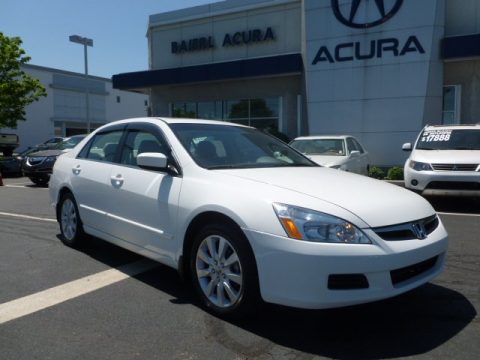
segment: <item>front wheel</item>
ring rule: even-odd
[[[259,300],[258,279],[256,264],[253,253],[245,237],[240,229],[235,229],[223,224],[213,224],[205,227],[199,232],[194,241],[190,257],[190,268],[194,286],[200,298],[207,309],[220,316],[233,316],[237,317],[252,310]]]
[[[85,235],[83,229],[82,223],[79,214],[77,205],[73,196],[71,193],[66,193],[68,194],[63,195],[60,201],[59,214],[60,227],[62,236],[61,241],[66,245],[72,247],[78,247],[82,242]]]
[[[47,185],[49,181],[49,177],[31,177],[29,178],[35,185],[40,186],[45,186]]]

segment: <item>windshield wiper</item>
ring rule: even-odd
[[[475,148],[470,147],[456,147],[451,150],[480,150]]]

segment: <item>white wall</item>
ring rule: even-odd
[[[107,82],[106,89],[109,95],[106,99],[106,121],[108,122],[127,118],[147,116],[148,96],[143,94],[127,91],[123,91],[112,88],[112,82]],[[117,96],[120,96],[120,103],[117,102]],[[147,106],[144,105],[147,100]]]
[[[443,72],[443,64],[440,58],[440,42],[443,36],[444,24],[444,0],[404,0],[397,14],[381,25],[367,29],[359,29],[346,26],[335,18],[331,0],[305,0],[304,5],[306,47],[304,55],[306,74],[308,117],[310,134],[351,134],[357,136],[371,153],[374,165],[391,165],[404,163],[405,155],[401,150],[402,143],[414,140],[416,135],[426,123],[437,123],[441,121]],[[314,64],[314,60],[320,48],[325,46],[334,58],[337,45],[359,42],[363,53],[369,53],[371,41],[394,38],[400,42],[399,52],[410,36],[415,36],[425,52],[408,52],[403,56],[395,56],[392,51],[386,51],[382,55],[366,60],[353,59],[349,61],[321,61]],[[379,14],[374,1],[361,3],[356,21],[377,19]],[[349,14],[352,0],[341,0],[343,14]],[[342,56],[351,56],[355,52],[349,47],[341,49]],[[395,0],[385,1],[386,10],[392,9]]]
[[[446,0],[446,14],[445,35],[448,36],[467,35],[480,33],[480,1],[476,0]]]
[[[50,138],[55,136],[55,123],[63,123],[78,127],[86,127],[85,94],[81,87],[73,88],[77,85],[81,85],[84,80],[84,74],[75,73],[32,65],[26,65],[22,69],[31,76],[40,80],[47,91],[47,97],[42,98],[26,107],[26,121],[19,121],[16,129],[0,129],[4,132],[16,133],[20,139],[20,145],[15,151],[19,151],[43,142]],[[147,116],[147,107],[144,102],[148,100],[148,95],[114,89],[113,90],[111,80],[92,76],[91,79],[100,82],[105,91],[98,91],[90,95],[90,118],[92,123],[101,124],[125,118]],[[72,88],[66,88],[52,87],[54,74],[70,77]],[[117,96],[120,96],[120,103],[117,102]]]
[[[192,11],[188,9],[151,16],[149,31],[150,65],[152,70],[235,60],[292,53],[299,53],[301,49],[301,1],[277,1],[281,5],[275,5],[275,1],[269,1],[274,4],[263,8],[244,11],[236,11],[230,9],[233,13],[222,15],[211,15],[216,13],[210,6],[198,7],[206,10],[200,15],[204,18],[193,20],[188,20]],[[265,31],[268,27],[272,28],[276,40],[258,43],[226,47],[222,46],[226,34],[232,35],[236,32],[258,29]],[[175,54],[171,53],[171,42],[191,39],[210,36],[214,37],[215,49]]]
[[[17,128],[14,132],[19,136],[20,144],[16,151],[25,149],[30,146],[40,143],[54,136],[54,125],[51,119],[54,115],[54,100],[52,94],[52,90],[49,86],[52,82],[52,73],[47,71],[31,68],[23,69],[31,76],[40,80],[40,81],[47,90],[47,97],[43,97],[38,101],[33,103],[26,107],[26,121],[18,121]]]

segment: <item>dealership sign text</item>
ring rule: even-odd
[[[317,52],[312,64],[315,65],[320,62],[327,62],[331,63],[352,61],[357,60],[366,60],[376,58],[382,58],[384,54],[389,53],[395,57],[402,56],[411,53],[416,53],[423,54],[426,52],[417,37],[412,35],[404,43],[395,38],[388,38],[376,40],[371,40],[369,45],[365,46],[360,42],[349,42],[338,44],[333,50],[326,46],[321,46]]]
[[[223,39],[222,47],[227,47],[247,45],[254,43],[261,43],[275,40],[275,36],[271,27],[268,27],[266,30],[256,29],[234,32],[236,33],[226,33]],[[215,42],[213,36],[209,36],[207,37],[201,37],[188,40],[176,41],[171,42],[171,53],[176,54],[206,50],[215,49]]]

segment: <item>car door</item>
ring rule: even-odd
[[[111,168],[116,156],[116,151],[119,146],[123,133],[123,129],[117,126],[98,133],[87,143],[73,162],[72,171],[73,175],[71,179],[72,189],[78,205],[81,219],[86,228],[90,227],[98,231],[110,234],[112,230],[106,215],[107,209],[107,205],[110,200],[108,196],[108,191],[110,188],[110,178]]]
[[[369,158],[368,154],[360,143],[354,138],[352,138],[355,145],[358,151],[360,151],[359,162],[359,173],[363,174],[368,175],[369,165]]]
[[[111,166],[108,211],[113,228],[113,235],[118,238],[131,244],[142,247],[163,256],[173,258],[176,250],[173,243],[174,237],[179,196],[183,177],[173,171],[156,171],[143,169],[137,166],[136,158],[142,152],[162,152],[168,157],[169,166],[179,169],[172,155],[171,149],[159,128],[153,124],[137,124],[130,124],[121,148],[119,162]]]
[[[346,139],[347,145],[348,153],[347,167],[348,171],[356,173],[361,173],[360,162],[360,154],[352,155],[352,151],[358,151],[352,137],[347,137]]]

